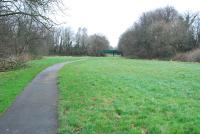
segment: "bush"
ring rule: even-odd
[[[200,62],[200,48],[198,49],[196,49],[192,51],[186,53],[178,54],[173,58],[173,60],[180,61],[195,62]]]
[[[8,71],[9,70],[16,69],[22,67],[24,67],[26,62],[32,59],[32,56],[30,55],[26,54],[24,55],[16,56],[12,56],[5,58],[0,58],[0,72]]]
[[[177,61],[187,61],[187,54],[183,53],[178,53],[180,54],[175,55],[172,60]]]

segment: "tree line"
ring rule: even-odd
[[[57,0],[0,0],[0,69],[13,68],[20,63],[20,65],[25,61],[38,56],[49,55],[77,55],[81,56],[85,55],[94,56],[104,56],[104,54],[99,51],[111,48],[108,40],[105,36],[100,34],[88,35],[86,28],[79,28],[76,33],[69,27],[60,27],[47,16],[54,13],[60,8],[60,4],[63,1]],[[134,58],[150,58],[169,59],[175,57],[175,59],[182,59],[186,61],[196,56],[196,59],[200,59],[199,49],[193,53],[194,50],[200,47],[200,17],[198,13],[192,13],[188,12],[182,15],[174,7],[167,7],[158,9],[144,13],[135,24],[134,24],[121,35],[118,45],[118,49],[122,52],[124,56]],[[187,55],[177,55],[186,52],[191,52]]]
[[[68,27],[60,27],[57,25],[48,17],[51,12],[54,12],[54,8],[59,7],[61,2],[62,1],[56,0],[8,0],[1,0],[0,3],[0,57],[18,56],[27,54],[34,55],[46,55],[50,54],[63,55],[92,55],[99,56],[98,50],[107,49],[109,48],[109,43],[106,37],[99,34],[95,34],[91,36],[88,36],[86,28],[79,28],[76,34]]]
[[[14,68],[19,65],[30,59],[40,56],[47,55],[82,55],[103,56],[99,51],[100,50],[109,48],[109,43],[106,37],[99,34],[95,34],[91,36],[88,36],[86,28],[79,28],[76,34],[68,27],[61,27],[53,21],[49,16],[53,14],[55,15],[62,5],[62,0],[0,0],[0,71],[12,68]]]
[[[200,18],[198,13],[192,13],[188,12],[182,15],[173,7],[166,6],[168,7],[158,9],[144,13],[135,24],[134,24],[122,34],[119,40],[118,47],[119,50],[122,51],[124,56],[134,58],[146,58],[150,59],[154,58],[163,59],[168,59],[174,57],[176,54],[183,53],[196,49],[200,46]]]
[[[55,29],[54,34],[54,43],[50,50],[50,54],[57,55],[75,55],[82,56],[86,55],[93,56],[104,56],[104,54],[100,53],[100,49],[101,50],[109,49],[110,48],[108,39],[103,35],[100,34],[88,35],[87,30],[86,28],[82,28],[80,27],[76,33],[73,32],[70,27],[63,27]]]

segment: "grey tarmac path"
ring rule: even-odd
[[[52,66],[47,68],[37,75],[34,79],[25,89],[20,96],[17,97],[15,102],[14,103],[3,116],[0,117],[0,134],[56,134],[57,132],[57,78],[57,74],[58,70],[62,68],[65,64],[68,64],[74,62],[85,60],[86,59],[81,59],[83,60],[77,60],[75,61],[56,64]]]

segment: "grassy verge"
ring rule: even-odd
[[[78,133],[83,134],[130,134],[134,133],[151,134],[170,134],[175,133],[177,134],[200,133],[200,64],[184,63],[178,62],[135,60],[117,58],[97,58],[86,61],[70,64],[64,67],[59,74],[59,108],[59,134],[71,133],[72,134]]]
[[[7,72],[1,72],[0,75],[0,116],[3,112],[7,111],[6,110],[12,103],[15,99],[17,95],[19,95],[26,85],[41,71],[47,67],[56,63],[61,62],[68,61],[76,59],[78,59],[78,56],[77,58],[69,57],[46,57],[40,60],[34,60],[27,63],[27,67],[25,68]]]

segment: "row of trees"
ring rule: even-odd
[[[49,53],[59,55],[93,55],[97,56],[101,55],[97,50],[107,49],[109,46],[109,42],[103,35],[97,35],[87,36],[87,29],[81,27],[75,35],[70,28],[56,28],[59,26],[53,22],[48,16],[54,13],[58,13],[58,11],[62,5],[62,1],[58,0],[0,0],[0,71],[3,71],[23,66],[26,61],[39,56],[48,55]]]
[[[91,36],[88,36],[86,28],[79,28],[76,34],[68,27],[66,28],[63,27],[57,28],[58,26],[48,17],[51,13],[55,13],[60,5],[61,1],[57,0],[0,0],[0,59],[5,58],[12,56],[19,56],[28,54],[31,55],[46,55],[50,53],[60,55],[99,55],[98,50],[106,49],[109,48],[109,43],[105,36],[96,34]]]
[[[200,19],[197,13],[193,14],[189,13],[189,12],[183,15],[179,14],[173,7],[166,7],[145,13],[140,17],[139,21],[121,35],[118,45],[119,50],[123,52],[124,56],[130,57],[149,58],[168,58],[172,57],[178,53],[188,51],[199,47],[200,43]]]
[[[109,42],[105,36],[99,34],[95,34],[90,36],[88,36],[86,28],[79,28],[77,32],[78,33],[74,33],[69,26],[64,28],[59,28],[55,29],[54,36],[54,44],[51,48],[51,54],[62,55],[83,55],[98,56],[102,56],[103,54],[99,52],[101,50],[108,49],[110,48],[109,43]]]

